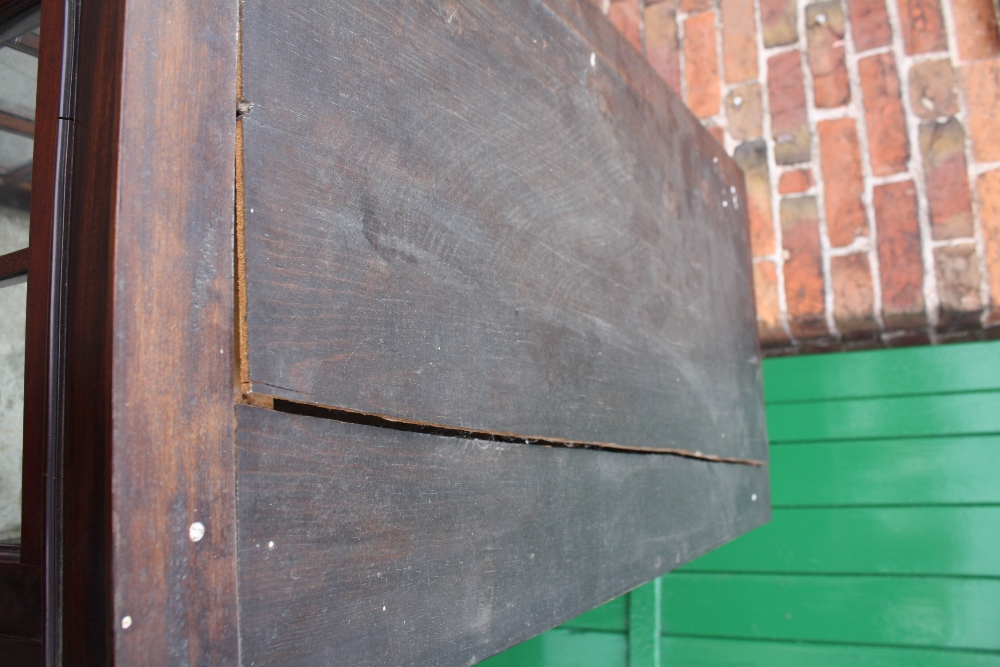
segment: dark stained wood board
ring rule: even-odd
[[[238,407],[238,545],[242,663],[248,665],[469,665],[606,601],[729,540],[769,519],[770,505],[766,468],[664,456],[493,442],[413,433],[242,406]]]
[[[235,440],[233,402],[233,220],[238,4],[226,0],[80,3],[78,88],[69,243],[65,439],[65,549],[62,665],[230,665],[239,663],[236,563]],[[202,540],[190,539],[193,522],[204,524]]]
[[[590,5],[564,0],[401,2],[247,0],[243,6],[243,91],[252,106],[244,117],[246,320],[249,390],[287,399],[457,428],[557,439],[691,450],[732,457],[767,458],[743,185],[739,169],[643,61]]]

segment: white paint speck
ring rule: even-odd
[[[122,629],[126,629],[130,628],[132,624],[132,620],[131,616],[125,615],[121,621],[121,625]]]
[[[590,56],[590,64],[592,68],[596,67],[596,53],[592,52]]]
[[[725,208],[727,208],[729,204],[730,203],[726,200],[722,200],[722,206]]]
[[[817,15],[815,19],[817,24],[822,25],[826,23],[827,19],[826,15],[821,13]]]
[[[386,611],[386,606],[383,606],[382,610],[385,611]]]
[[[752,502],[756,502],[758,497],[756,493],[753,493],[751,497]]]
[[[740,96],[736,96],[733,100],[733,105],[738,108],[742,106],[743,102],[743,98]]]
[[[205,527],[203,523],[199,522],[193,522],[189,528],[189,537],[192,542],[198,542],[205,536]]]
[[[254,211],[254,209],[252,208],[250,208],[250,213],[253,213]]]
[[[718,164],[718,157],[713,157],[713,164]]]
[[[269,550],[273,550],[275,547],[275,543],[273,540],[268,542],[268,548]]]

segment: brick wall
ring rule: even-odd
[[[912,344],[1000,336],[1000,278],[1000,37],[995,0],[593,0],[737,160],[747,176],[761,344],[771,353]]]

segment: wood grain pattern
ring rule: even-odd
[[[234,115],[238,4],[221,0],[160,2],[117,0],[82,4],[77,132],[74,171],[68,310],[66,453],[66,664],[152,664],[229,665],[238,663],[235,527],[235,447],[232,376]],[[187,535],[194,521],[205,524],[204,538],[195,543]]]
[[[627,454],[461,439],[376,428],[243,406],[238,409],[239,560],[242,655],[243,664],[468,665],[570,618],[700,554],[767,520],[769,514],[766,470],[757,467],[712,463],[657,455]]]
[[[113,427],[112,488],[114,595],[115,663],[120,664],[232,665],[238,663],[233,386],[233,232],[236,70],[238,3],[227,0],[127,2],[124,31],[114,268],[114,350],[110,412]],[[203,540],[189,540],[189,526],[197,520],[206,527]],[[131,615],[132,627],[123,630],[120,619]]]
[[[450,427],[527,436],[690,450],[731,457],[766,458],[743,186],[738,168],[678,100],[592,6],[570,0],[361,2],[247,0],[244,4],[243,93],[253,106],[244,119],[249,392]]]

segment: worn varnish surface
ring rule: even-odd
[[[245,239],[249,389],[288,399],[459,428],[622,445],[696,450],[719,455],[763,459],[765,443],[743,189],[738,169],[644,62],[587,3],[559,0],[394,3],[248,0],[243,5],[243,93],[253,107],[243,118],[246,207]]]
[[[404,432],[242,406],[238,409],[239,561],[242,656],[243,664],[362,665],[456,665],[472,663],[580,613],[702,553],[766,520],[770,512],[765,469],[757,467],[705,462],[668,456],[617,453],[491,442]]]
[[[66,389],[66,547],[63,663],[75,665],[229,665],[238,663],[236,580],[234,419],[232,402],[233,332],[233,174],[238,6],[226,0],[146,2],[111,0],[81,5],[79,87],[70,244]],[[187,532],[195,520],[205,524],[204,538],[193,543]]]

